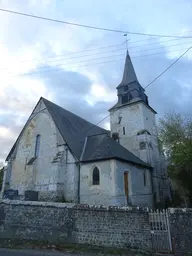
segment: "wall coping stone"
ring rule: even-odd
[[[99,211],[120,212],[124,211],[137,213],[141,212],[145,213],[149,212],[149,208],[140,207],[122,206],[114,206],[94,205],[82,204],[66,203],[50,202],[30,201],[15,200],[3,199],[4,200],[0,200],[0,204],[10,205],[31,206],[35,206],[40,207],[44,206],[45,207],[60,208],[64,208],[82,210],[94,210]]]
[[[181,213],[192,213],[192,208],[169,208],[168,210],[170,214]]]

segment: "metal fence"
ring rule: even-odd
[[[151,228],[152,244],[153,250],[157,252],[172,252],[172,244],[170,231],[169,224],[168,210],[163,210],[161,211],[157,210],[155,211],[151,211],[149,214],[149,220],[151,224]]]

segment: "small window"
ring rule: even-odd
[[[131,98],[133,98],[131,93],[129,93],[129,101],[133,99]]]
[[[123,135],[125,135],[125,127],[123,127]]]
[[[99,170],[96,166],[93,170],[93,185],[99,185],[100,183],[100,179]]]
[[[119,141],[119,134],[117,133],[112,133],[112,136],[113,140],[117,141],[118,143]]]
[[[124,95],[123,97],[122,95],[122,104],[126,103],[127,101],[128,103],[128,95]]]
[[[40,140],[41,136],[39,135],[37,135],[36,138],[35,151],[35,157],[38,157],[39,156],[40,146]]]
[[[140,144],[140,150],[142,150],[146,149],[146,143],[144,142],[140,142],[139,146]]]
[[[144,185],[146,188],[146,171],[143,172]]]
[[[122,116],[120,116],[118,117],[119,121],[118,119],[118,124],[120,124],[122,119]]]
[[[124,86],[124,91],[128,91],[128,86]]]

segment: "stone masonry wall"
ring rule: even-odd
[[[100,246],[126,248],[136,248],[144,250],[151,250],[151,237],[149,220],[147,211],[143,209],[135,209],[128,207],[108,207],[67,204],[41,202],[14,201],[4,200],[0,202],[0,239],[16,239],[45,240],[54,243],[73,243],[88,244]]]
[[[170,228],[172,240],[173,247],[173,251],[178,254],[183,256],[192,253],[192,209],[171,209],[173,208],[169,209],[169,214]]]

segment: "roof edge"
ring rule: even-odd
[[[67,141],[66,138],[64,138],[58,126],[55,121],[53,116],[49,110],[49,107],[47,106],[45,101],[47,101],[45,100],[50,101],[46,99],[42,97],[42,99],[47,109],[47,110],[49,113],[52,119],[60,134],[64,140],[67,145],[69,149],[71,154],[75,157],[77,161],[80,161],[80,159],[74,154]]]
[[[98,159],[89,160],[85,160],[83,161],[82,159],[81,163],[88,163],[101,161],[105,161],[114,159],[119,160],[123,162],[130,163],[137,166],[141,166],[145,168],[152,169],[154,168],[150,165],[146,163],[147,164],[143,164],[135,163],[136,162],[126,160],[119,157],[117,157],[113,156],[113,157],[102,158]]]
[[[111,112],[109,111],[113,110],[118,109],[128,106],[126,105],[133,105],[138,103],[142,103],[148,108],[155,114],[157,114],[157,113],[153,108],[148,105],[142,100],[138,100],[138,101],[126,103],[120,106],[114,107],[117,103],[107,111]]]
[[[22,134],[22,133],[26,127],[30,119],[30,118],[34,111],[37,106],[41,100],[42,99],[44,98],[42,97],[40,97],[40,98],[33,109],[30,115],[22,129],[17,138],[11,149],[8,154],[5,160],[5,162],[9,161],[10,158],[12,154],[15,149],[17,143],[19,139]]]
[[[84,144],[83,149],[80,157],[80,161],[82,161],[84,153],[86,148],[88,137],[87,135],[84,142]]]

